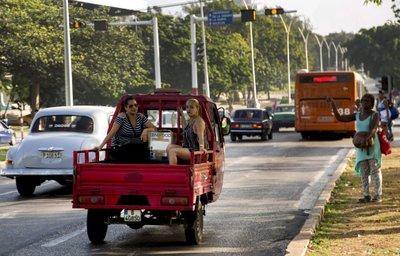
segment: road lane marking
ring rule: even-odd
[[[14,193],[17,193],[17,190],[13,190],[15,191],[4,192],[6,193],[1,193],[0,196],[6,195]]]
[[[12,212],[0,214],[0,219],[10,219],[15,218],[16,214],[20,212],[18,211],[12,211]]]
[[[298,209],[303,210],[309,210],[313,208],[321,193],[325,187],[331,176],[335,171],[338,167],[340,163],[346,156],[349,150],[350,149],[341,149],[338,153],[330,158],[328,163],[324,165],[325,167],[313,176],[313,178],[308,184],[306,188],[302,191],[300,199],[296,205]]]
[[[63,236],[48,242],[48,243],[43,244],[42,247],[53,247],[61,243],[65,242],[70,239],[71,239],[76,236],[77,236],[86,231],[86,228],[80,230],[78,230]]]

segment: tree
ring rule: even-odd
[[[391,0],[392,4],[393,2],[391,9],[392,7],[392,9],[394,13],[396,18],[397,16],[398,20],[396,21],[400,23],[400,1],[398,0]],[[379,5],[382,3],[382,0],[365,0],[366,4],[367,3],[371,2],[376,4]]]
[[[400,60],[393,56],[400,56],[400,27],[398,24],[390,23],[385,24],[385,25],[368,29],[364,29],[357,33],[354,38],[346,44],[348,51],[348,56],[352,64],[358,66],[363,63],[366,70],[370,72],[370,75],[374,77],[386,74],[393,75],[396,82],[400,81]]]
[[[41,106],[65,105],[64,78],[63,29],[59,27],[63,22],[61,1],[51,0],[29,0],[25,1],[5,0],[0,5],[0,57],[0,69],[13,74],[13,90],[21,101],[30,103],[35,108],[37,95],[40,94]],[[89,27],[71,31],[73,80],[75,104],[114,104],[116,99],[131,88],[148,85],[150,80],[147,71],[143,68],[145,47],[135,33],[125,28],[112,28],[108,31],[97,33]],[[101,8],[94,10],[89,10],[70,6],[70,20],[78,19],[89,22],[96,18],[103,18],[112,19],[108,14],[108,8]]]

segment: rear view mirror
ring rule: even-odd
[[[221,126],[224,137],[226,135],[229,135],[231,130],[231,123],[230,119],[224,116],[221,120]]]

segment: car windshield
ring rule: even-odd
[[[234,115],[235,118],[252,119],[260,119],[261,117],[261,111],[257,110],[236,110]]]
[[[294,112],[294,106],[277,106],[275,109],[275,113],[282,112]]]
[[[89,117],[85,116],[67,115],[51,115],[47,116],[43,116],[36,120],[32,128],[32,132],[70,132],[89,133],[93,133],[93,120]]]

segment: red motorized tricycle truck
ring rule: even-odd
[[[203,96],[185,95],[178,92],[169,91],[158,91],[151,94],[137,94],[135,98],[139,106],[139,111],[148,117],[157,127],[157,132],[152,132],[148,141],[149,158],[133,163],[118,163],[108,161],[110,148],[100,151],[92,150],[74,151],[74,167],[73,208],[88,208],[87,219],[87,230],[89,239],[93,243],[103,243],[109,224],[125,224],[134,229],[138,229],[146,225],[160,225],[183,224],[187,242],[191,244],[197,244],[201,241],[203,232],[203,217],[206,205],[217,200],[221,192],[223,180],[224,154],[224,137],[229,131],[229,121],[225,119],[221,120],[216,105],[208,98]],[[206,125],[206,132],[209,148],[207,152],[191,152],[190,162],[181,162],[176,165],[169,165],[165,150],[169,143],[181,144],[183,128],[179,125],[182,118],[177,110],[178,106],[184,108],[186,101],[190,98],[196,98],[201,104],[201,115]],[[113,119],[118,115],[123,104],[124,96],[118,103]]]

